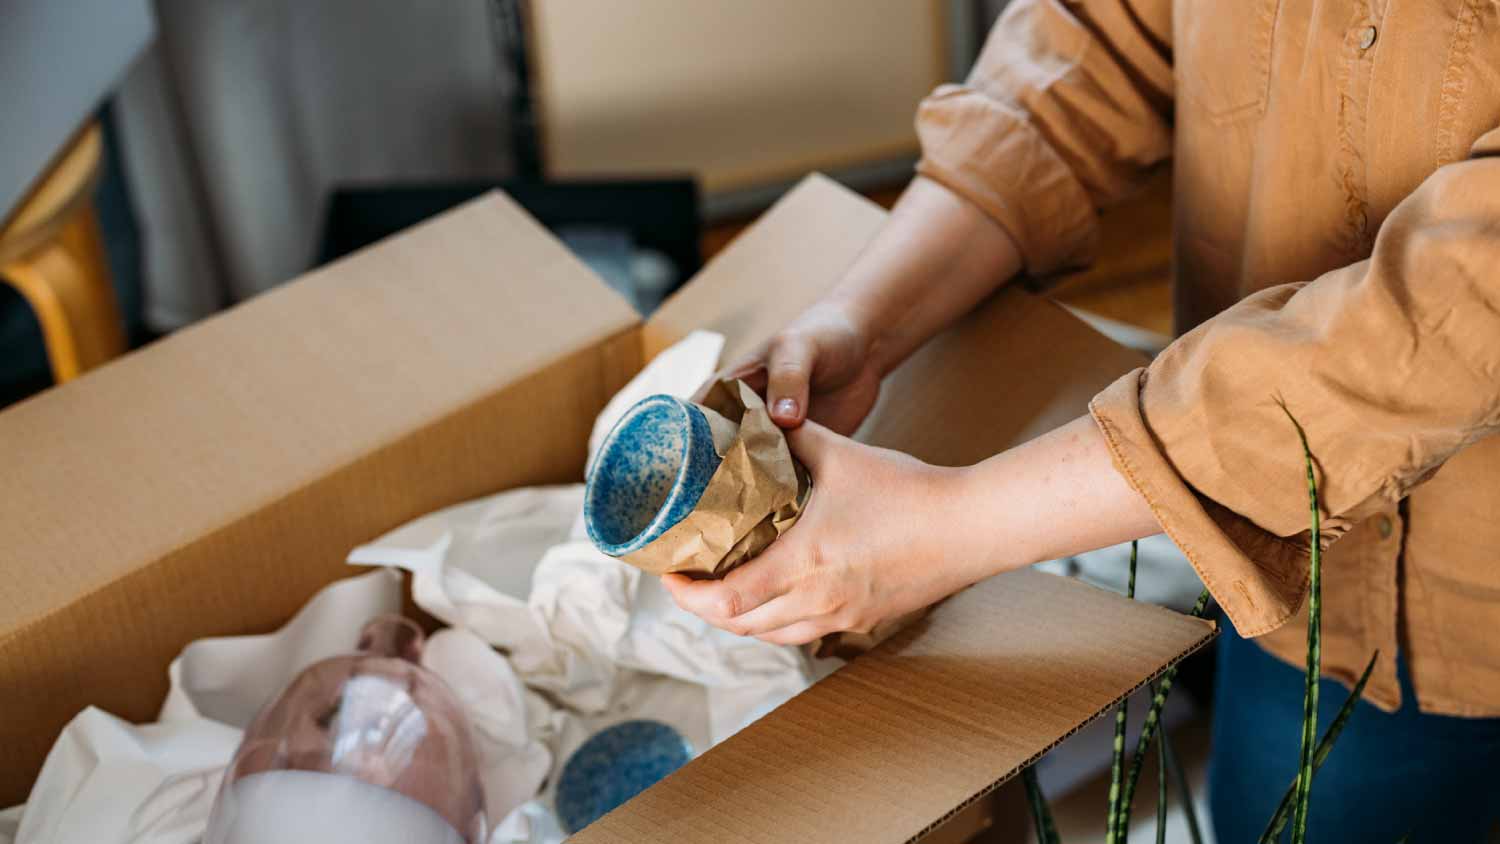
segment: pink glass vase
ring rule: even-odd
[[[203,844],[294,844],[298,842],[382,844],[483,844],[489,832],[470,725],[457,700],[442,680],[418,664],[423,640],[421,629],[408,620],[389,615],[372,621],[362,632],[357,653],[323,660],[306,669],[256,716],[228,768],[211,815]]]

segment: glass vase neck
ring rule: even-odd
[[[398,658],[419,665],[424,641],[423,631],[415,622],[397,615],[383,615],[372,620],[362,629],[358,642],[357,649],[361,654],[380,657]]]

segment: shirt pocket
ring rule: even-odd
[[[1235,0],[1225,3],[1205,3],[1200,0],[1179,0],[1174,11],[1175,72],[1179,110],[1188,109],[1214,123],[1227,124],[1258,116],[1264,109],[1268,94],[1272,40],[1280,0]]]

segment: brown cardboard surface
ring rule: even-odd
[[[349,573],[342,561],[349,548],[425,511],[506,487],[574,479],[580,474],[592,416],[639,365],[635,314],[508,198],[491,195],[0,414],[0,561],[0,749],[0,805],[20,801],[57,731],[89,703],[136,721],[152,719],[166,689],[165,666],[184,644],[196,637],[272,630],[321,585]]]
[[[1048,431],[1085,413],[1090,399],[1120,375],[1147,362],[1145,357],[1098,334],[1058,305],[1014,287],[998,293],[956,325],[920,349],[886,380],[874,410],[855,436],[862,441],[904,451],[931,463],[954,466],[972,464]]]
[[[658,841],[751,844],[789,841],[836,844],[910,841],[992,789],[1176,660],[1212,638],[1212,624],[1051,575],[1024,569],[990,579],[958,595],[918,622],[721,744],[572,838],[577,843]]]

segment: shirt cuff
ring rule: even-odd
[[[982,209],[1012,236],[1024,260],[1028,275],[1041,276],[1087,265],[1093,259],[1099,239],[1098,215],[1083,185],[1042,134],[1022,113],[967,86],[942,85],[921,103],[915,123],[924,154],[916,167],[919,174],[938,182]]]
[[[1242,637],[1260,636],[1282,626],[1297,611],[1308,588],[1307,546],[1271,533],[1198,493],[1180,476],[1150,430],[1141,403],[1148,370],[1141,368],[1122,376],[1093,399],[1089,410],[1104,437],[1116,468],[1136,492],[1145,498],[1163,529],[1184,554]]]

